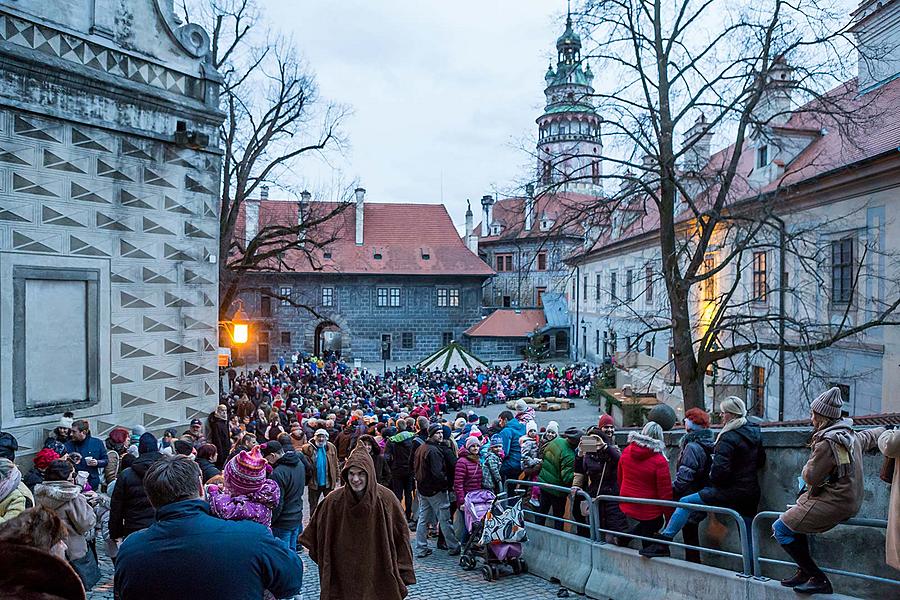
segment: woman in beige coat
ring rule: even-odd
[[[825,532],[858,513],[863,499],[863,453],[876,447],[878,436],[885,431],[883,428],[854,432],[852,420],[841,417],[842,400],[840,390],[834,387],[819,396],[811,405],[811,418],[814,429],[811,444],[811,454],[802,472],[805,490],[794,505],[772,524],[775,539],[799,566],[796,574],[780,583],[799,593],[814,594],[833,594],[830,581],[811,557],[807,535]]]
[[[891,490],[885,553],[887,565],[900,570],[900,430],[893,430],[882,433],[878,439],[878,448],[884,456],[895,459]]]
[[[0,523],[8,521],[34,505],[34,500],[31,492],[22,481],[22,474],[13,462],[5,458],[0,458]]]
[[[36,485],[34,492],[36,503],[52,510],[59,516],[69,533],[66,542],[67,547],[66,556],[68,560],[74,561],[84,557],[88,550],[85,536],[96,524],[95,514],[79,486],[74,483],[75,470],[68,461],[56,460],[51,463],[46,470],[44,483]]]

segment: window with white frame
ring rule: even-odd
[[[376,295],[376,307],[384,307],[388,306],[388,288],[377,288]]]
[[[389,305],[392,307],[399,307],[401,304],[400,299],[401,297],[400,292],[400,288],[390,288],[389,299]]]
[[[291,306],[292,287],[280,287],[279,293],[281,306]]]
[[[449,307],[458,307],[460,304],[460,290],[457,288],[449,288]]]
[[[334,288],[330,287],[322,287],[322,306],[329,307],[333,306],[334,300]]]
[[[437,288],[437,307],[447,307],[449,303],[449,290],[446,288]]]

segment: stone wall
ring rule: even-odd
[[[101,437],[117,424],[142,426],[156,430],[207,414],[217,401],[216,363],[218,198],[220,163],[218,148],[218,75],[203,62],[209,38],[197,25],[178,25],[166,4],[148,0],[125,3],[83,0],[67,2],[26,1],[0,7],[0,299],[0,402],[0,426],[18,438],[23,454],[38,448],[65,409],[91,420],[93,433]],[[55,388],[44,379],[47,375],[77,384],[69,390]],[[195,136],[176,144],[177,128]]]
[[[570,277],[569,268],[561,261],[578,245],[576,241],[533,239],[483,244],[479,249],[479,253],[491,267],[496,269],[496,254],[513,254],[513,271],[499,271],[484,287],[483,301],[485,306],[503,306],[503,296],[510,296],[511,306],[520,308],[537,307],[537,287],[543,287],[548,292],[566,292],[566,283]],[[538,252],[547,252],[547,270],[538,271],[536,257]]]
[[[311,275],[269,274],[249,278],[244,285],[255,290],[242,294],[245,309],[255,321],[252,329],[269,332],[270,358],[273,362],[281,355],[287,356],[296,349],[314,353],[316,329],[320,324],[332,322],[340,328],[342,335],[342,356],[348,360],[358,359],[367,363],[381,360],[381,341],[384,334],[392,335],[391,362],[414,364],[443,346],[445,332],[452,339],[461,341],[463,332],[479,320],[482,277],[383,276],[324,274]],[[271,318],[261,318],[260,302],[264,292],[279,293],[283,287],[290,288],[293,302],[306,306],[281,305],[281,301],[273,298],[271,302]],[[376,290],[382,287],[401,289],[400,307],[377,307]],[[459,307],[437,307],[437,288],[459,288]],[[252,362],[259,358],[258,345],[260,340],[257,336],[243,352],[245,361]],[[322,288],[333,288],[333,306],[322,306]],[[412,333],[412,348],[403,348],[403,333]],[[285,332],[290,334],[290,343],[282,343],[282,336]]]
[[[514,338],[480,337],[470,338],[466,337],[464,344],[474,355],[484,361],[500,361],[523,360],[523,350],[529,343],[528,338]]]

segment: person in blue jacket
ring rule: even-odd
[[[122,543],[117,556],[114,579],[114,595],[121,600],[155,600],[173,595],[185,598],[206,598],[218,600],[242,600],[262,598],[265,589],[278,598],[287,598],[301,593],[303,567],[300,558],[264,526],[251,521],[227,521],[211,516],[209,504],[202,499],[203,491],[200,470],[194,461],[182,456],[167,456],[150,466],[144,478],[144,486],[151,503],[156,510],[156,523],[131,535]]]
[[[498,417],[498,422],[502,429],[499,434],[502,441],[502,447],[505,457],[501,465],[501,475],[504,481],[508,479],[517,479],[521,473],[521,449],[519,440],[526,432],[525,425],[514,418],[512,412],[507,410],[500,413]]]
[[[71,439],[65,444],[68,454],[77,453],[82,459],[75,465],[76,471],[84,471],[88,473],[88,481],[93,491],[100,492],[100,471],[108,465],[108,454],[104,442],[97,438],[92,437],[89,424],[87,420],[80,419],[73,422],[71,430]]]

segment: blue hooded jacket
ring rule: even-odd
[[[510,419],[500,434],[503,444],[504,459],[502,465],[504,469],[515,470],[521,470],[521,449],[519,441],[520,437],[526,434],[526,430],[525,425],[516,419]]]
[[[227,521],[209,515],[209,504],[199,498],[169,504],[156,511],[157,522],[146,529],[130,534],[121,545],[117,558],[114,581],[115,596],[127,600],[155,600],[173,595],[185,598],[208,598],[218,600],[242,600],[262,598],[265,589],[271,591],[277,599],[289,597],[301,592],[303,563],[284,543],[274,537],[266,527],[251,521]]]

